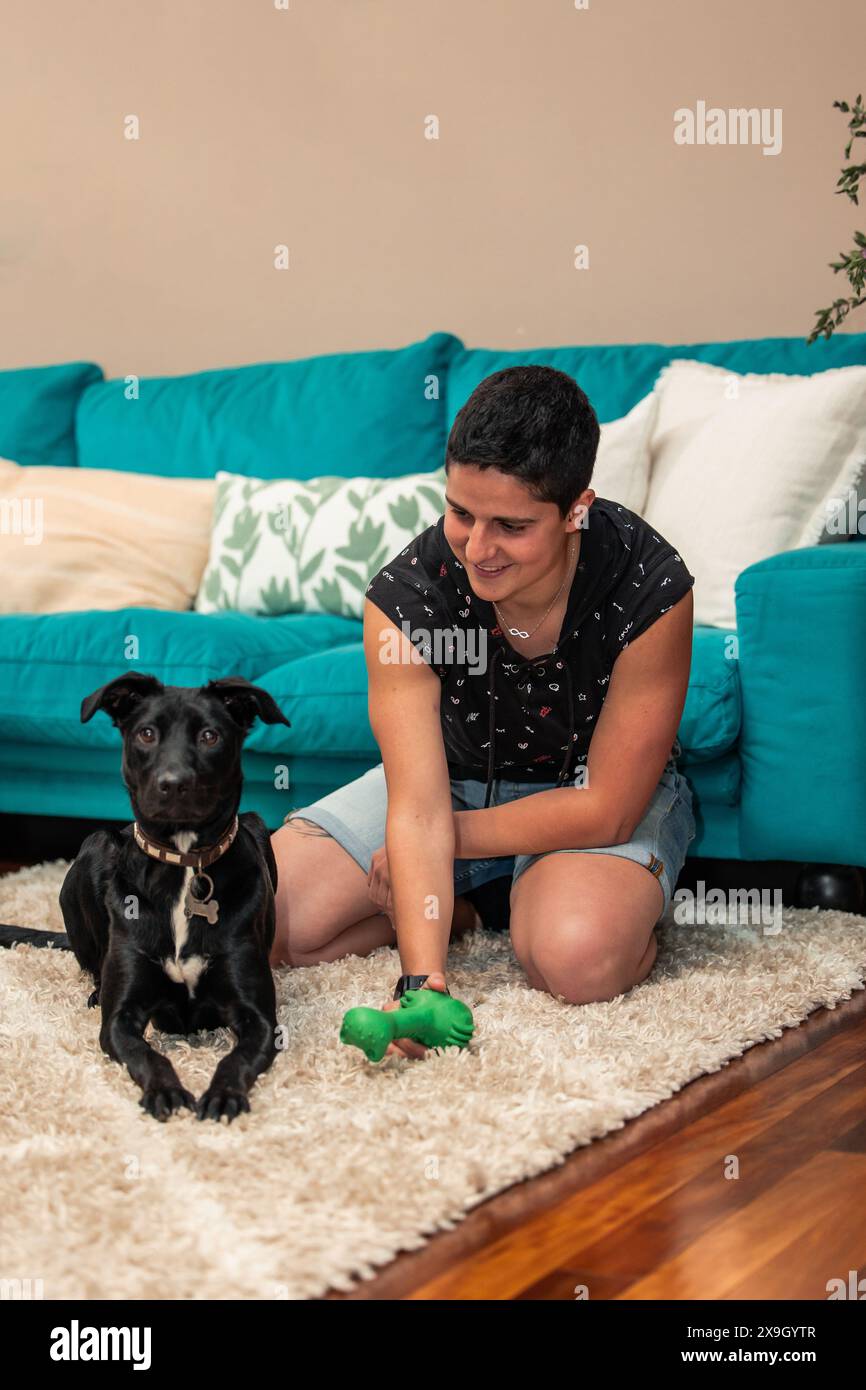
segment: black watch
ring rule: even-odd
[[[393,996],[394,1001],[399,999],[405,991],[410,990],[420,989],[429,977],[428,974],[414,975],[403,974],[397,982]],[[450,991],[446,989],[444,992],[450,995]]]

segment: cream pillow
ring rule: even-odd
[[[652,432],[659,398],[654,390],[636,404],[625,416],[601,425],[599,446],[590,486],[596,494],[618,503],[642,516],[648,490],[651,460],[650,447]]]
[[[809,376],[742,374],[693,360],[677,360],[662,370],[657,381],[658,407],[651,439],[651,474],[643,517],[681,551],[694,577],[695,623],[736,629],[735,582],[747,566],[780,552],[814,545],[828,538],[828,519],[850,491],[855,492],[866,461],[866,367],[854,366],[831,369]]]
[[[0,613],[57,613],[92,609],[115,610],[130,606],[185,610],[191,607],[208,555],[212,511],[216,485],[213,479],[180,479],[109,470],[54,466],[26,466],[0,459],[0,545],[3,555]]]

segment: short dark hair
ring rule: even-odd
[[[494,467],[522,482],[537,500],[555,503],[564,517],[570,505],[590,484],[600,437],[599,422],[589,399],[569,374],[544,365],[521,365],[500,370],[483,379],[455,417],[446,446],[446,472],[450,463],[475,465],[480,468]]]

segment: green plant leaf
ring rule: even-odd
[[[343,605],[340,587],[337,581],[328,579],[323,579],[315,591],[315,596],[322,611],[338,615],[343,615]]]
[[[414,535],[417,528],[420,516],[420,512],[417,497],[410,495],[399,496],[395,501],[388,504],[388,510],[395,525],[407,531]]]
[[[366,564],[381,542],[385,523],[374,524],[370,518],[364,518],[364,521],[354,520],[349,529],[349,541],[347,545],[335,547],[335,553],[346,559]]]
[[[217,567],[211,567],[205,576],[203,587],[203,591],[208,601],[214,605],[218,602],[222,589],[221,578]]]
[[[291,585],[288,579],[284,579],[279,584],[273,575],[266,586],[259,591],[260,599],[260,607],[263,612],[275,616],[299,610],[301,606],[297,599],[293,599]]]
[[[417,491],[431,503],[437,510],[440,513],[444,511],[445,504],[444,491],[440,493],[434,488],[425,484],[418,484]]]
[[[338,573],[354,586],[362,592],[365,591],[368,580],[346,566],[338,564],[334,567]]]
[[[307,564],[302,567],[299,573],[299,581],[302,585],[308,582],[312,578],[319,566],[324,556],[325,552],[324,547],[315,554]]]
[[[259,514],[253,512],[249,507],[245,506],[236,513],[231,534],[225,539],[224,544],[228,547],[242,550],[249,542],[251,538],[258,528],[261,519]]]

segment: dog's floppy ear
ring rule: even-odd
[[[147,696],[162,691],[165,687],[155,676],[137,672],[129,672],[105,684],[82,701],[80,717],[82,723],[88,722],[100,708],[108,713],[117,727],[128,718],[138,703]]]
[[[202,690],[218,697],[233,720],[246,731],[250,729],[256,717],[269,724],[282,723],[291,728],[290,721],[282,712],[271,695],[265,690],[252,684],[240,675],[211,680]]]

